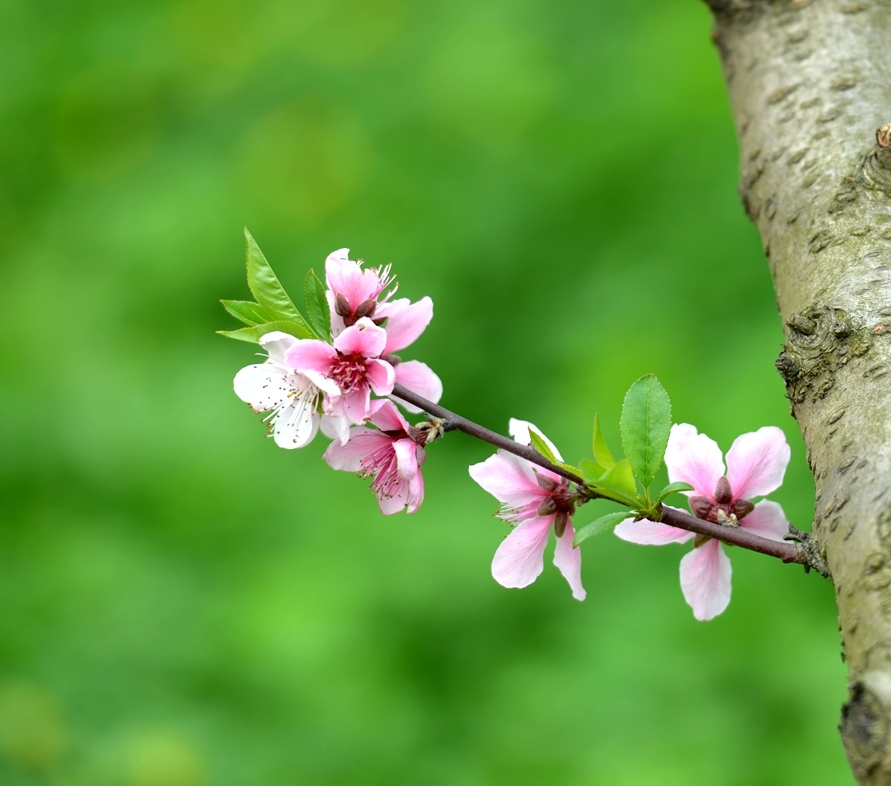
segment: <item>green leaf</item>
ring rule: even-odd
[[[330,310],[324,285],[311,268],[307,273],[304,283],[304,292],[307,308],[307,313],[310,323],[319,337],[328,343],[331,337],[330,316]]]
[[[532,447],[539,453],[553,463],[559,463],[559,462],[553,451],[544,438],[530,427],[529,431]]]
[[[573,546],[577,546],[587,539],[600,534],[614,527],[622,521],[632,516],[631,512],[623,512],[611,513],[600,517],[578,530],[573,541]]]
[[[231,331],[217,331],[218,334],[234,339],[252,343],[258,343],[260,338],[265,334],[276,331],[280,331],[298,338],[310,338],[315,337],[305,324],[300,324],[296,322],[285,320],[279,320]]]
[[[566,470],[580,477],[584,476],[583,475],[582,470],[575,466],[559,461],[555,461],[554,463]]]
[[[289,321],[302,325],[305,333],[308,337],[314,336],[305,319],[296,308],[283,288],[268,262],[249,232],[245,227],[248,285],[256,300],[275,321]]]
[[[249,301],[227,300],[221,300],[221,302],[229,313],[241,322],[250,326],[271,322],[273,319],[259,304]]]
[[[633,506],[637,504],[638,491],[635,482],[632,468],[627,457],[616,464],[606,472],[596,484],[598,492],[602,490],[609,492],[610,497],[629,505]]]
[[[595,485],[606,474],[607,469],[596,462],[588,459],[584,459],[580,462],[581,466],[581,473],[583,478],[588,485]]]
[[[648,374],[636,381],[631,387],[625,397],[620,423],[624,451],[636,477],[644,487],[648,488],[661,464],[668,441],[671,424],[671,404],[667,393],[654,375]]]
[[[659,504],[670,495],[676,493],[686,491],[693,490],[693,486],[685,482],[680,481],[669,484],[660,491],[656,497],[653,504],[654,507]]]
[[[593,453],[596,462],[602,466],[607,468],[611,467],[616,463],[608,447],[600,427],[599,418],[599,414],[595,414],[593,432]]]

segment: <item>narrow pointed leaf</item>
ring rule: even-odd
[[[272,316],[261,306],[257,303],[249,301],[227,300],[220,300],[224,307],[230,314],[243,323],[249,326],[267,323],[273,321]]]
[[[653,504],[654,507],[660,503],[671,494],[686,491],[693,490],[693,486],[682,481],[678,481],[669,484],[660,491],[656,497]]]
[[[530,428],[529,431],[532,447],[539,453],[553,463],[559,463],[559,462],[548,444],[535,430]]]
[[[654,375],[648,374],[636,381],[626,395],[620,420],[623,448],[635,476],[645,488],[649,486],[656,474],[662,461],[667,444],[671,425],[671,404],[667,393]]]
[[[566,470],[580,477],[584,477],[583,476],[582,470],[578,467],[565,463],[566,462],[555,461],[554,463]]]
[[[256,300],[275,321],[290,321],[302,325],[308,334],[313,334],[306,321],[289,298],[259,247],[247,229],[245,227],[247,274],[249,287]]]
[[[611,529],[624,520],[632,516],[628,511],[623,512],[610,513],[596,519],[577,531],[573,542],[573,546],[577,546],[585,540],[591,537],[598,535]]]
[[[269,332],[280,331],[298,338],[315,338],[314,334],[310,331],[306,325],[286,320],[268,322],[260,325],[247,327],[232,331],[217,331],[218,334],[234,339],[252,343],[258,343],[260,338]]]
[[[595,461],[602,466],[607,468],[612,467],[616,463],[614,458],[608,447],[600,427],[599,418],[599,414],[595,414],[593,432],[593,452]]]
[[[331,333],[331,321],[329,304],[326,295],[325,286],[311,268],[307,274],[304,284],[304,292],[307,308],[307,313],[310,323],[319,337],[326,342],[330,341]]]

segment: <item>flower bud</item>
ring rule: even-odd
[[[722,476],[717,482],[714,494],[715,501],[719,504],[729,504],[732,499],[732,490],[729,481],[726,476]]]
[[[713,504],[709,498],[702,496],[691,496],[688,500],[690,508],[696,518],[707,520],[712,509]]]
[[[357,320],[364,317],[372,317],[375,311],[377,303],[373,300],[369,299],[364,301],[357,306],[354,315]]]
[[[335,312],[340,316],[344,318],[351,316],[352,312],[348,299],[341,293],[336,293],[335,298]]]

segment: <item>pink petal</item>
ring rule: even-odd
[[[365,367],[366,379],[373,392],[377,395],[387,395],[391,393],[396,380],[395,372],[392,365],[385,361],[373,358],[366,361]]]
[[[338,440],[341,444],[345,444],[349,438],[351,424],[348,418],[344,416],[334,416],[327,414],[323,414],[321,418],[321,430],[324,435],[334,440]]]
[[[521,508],[544,499],[546,492],[539,486],[529,463],[500,449],[496,454],[490,457],[486,461],[469,466],[469,473],[475,481],[502,503],[514,508]]]
[[[422,473],[419,468],[418,472],[408,481],[409,490],[408,491],[408,498],[406,510],[406,514],[413,514],[418,510],[423,501],[424,495],[424,483]]]
[[[406,298],[399,299],[386,304],[376,311],[374,317],[384,317],[388,320],[386,324],[387,342],[383,354],[396,352],[411,345],[421,334],[432,319],[433,311],[433,303],[429,297],[425,297],[413,304]]]
[[[645,519],[638,521],[629,518],[615,527],[614,532],[618,537],[629,542],[644,545],[663,545],[671,543],[683,543],[694,537],[694,533]]]
[[[307,339],[299,341],[285,352],[286,360],[289,366],[298,371],[311,371],[323,375],[327,375],[338,358],[337,353],[334,348],[325,342],[313,339]]]
[[[443,388],[442,383],[438,376],[425,364],[419,361],[412,360],[401,362],[395,366],[395,382],[437,404],[442,396]],[[409,412],[418,413],[422,410],[399,399],[399,404]]]
[[[530,428],[538,434],[548,446],[559,461],[563,460],[561,455],[556,447],[542,432],[539,428],[530,422],[511,418],[509,422],[509,432],[512,438],[517,442],[524,445],[531,445],[532,441],[529,433]]]
[[[548,538],[553,517],[537,517],[518,524],[498,548],[492,563],[492,574],[496,581],[504,587],[521,588],[530,585],[543,570],[543,554]]]
[[[687,424],[676,424],[672,426],[664,458],[670,482],[686,482],[694,487],[694,491],[687,493],[707,496],[712,500],[717,482],[724,474],[724,466],[720,449],[715,442],[703,434],[698,434],[694,426]]]
[[[575,532],[571,524],[567,523],[563,536],[557,539],[554,557],[554,563],[568,582],[572,590],[573,597],[581,602],[587,596],[581,581],[581,548],[572,548]]]
[[[397,471],[399,476],[404,479],[409,480],[415,477],[420,471],[420,466],[418,454],[418,445],[409,438],[396,440],[393,444],[393,448],[395,452],[397,461]]]
[[[749,499],[770,493],[781,485],[785,471],[790,459],[790,449],[782,430],[774,426],[766,426],[755,432],[744,434],[737,438],[727,454],[728,476],[734,499]]]
[[[789,531],[789,523],[780,504],[769,500],[762,500],[756,504],[755,508],[746,516],[740,520],[740,526],[751,532],[765,538],[777,541],[783,541],[785,536]]]
[[[358,472],[362,461],[382,448],[388,447],[392,440],[376,430],[363,427],[357,427],[350,430],[349,439],[345,444],[332,443],[325,452],[323,458],[333,469],[354,472]]]
[[[375,325],[368,317],[363,317],[353,325],[347,328],[334,339],[334,348],[344,355],[359,355],[366,358],[376,358],[381,355],[386,344],[387,336],[386,331]]]
[[[371,410],[370,421],[381,430],[386,431],[400,431],[406,433],[409,427],[408,423],[393,403],[388,400],[376,400],[371,403]]]
[[[408,499],[408,483],[403,483],[400,487],[392,496],[378,496],[378,502],[381,512],[385,515],[393,515],[402,511],[406,506]]]
[[[335,408],[333,414],[343,414],[354,424],[362,424],[368,419],[370,406],[370,394],[368,388],[357,389],[336,399],[334,406]]]
[[[377,293],[378,278],[372,269],[363,270],[357,262],[348,259],[349,249],[341,249],[329,255],[326,261],[326,277],[328,285],[333,292],[343,294],[354,310],[362,301],[375,298]]]
[[[696,619],[703,621],[709,620],[723,612],[729,603],[731,594],[731,564],[719,541],[712,539],[699,548],[696,548],[682,558],[680,566],[680,582],[685,599],[692,608]]]

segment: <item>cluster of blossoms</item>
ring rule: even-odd
[[[395,287],[388,268],[372,269],[348,258],[348,248],[332,253],[326,261],[326,295],[330,309],[331,343],[316,339],[299,339],[277,330],[263,335],[258,342],[268,353],[267,361],[240,369],[234,380],[235,393],[257,412],[268,412],[266,420],[276,444],[283,448],[300,448],[312,442],[319,430],[333,440],[324,457],[333,468],[349,470],[371,478],[382,511],[388,515],[406,508],[410,514],[418,509],[423,497],[422,464],[427,433],[411,428],[391,401],[387,398],[398,382],[435,402],[442,396],[441,380],[427,365],[417,360],[402,361],[395,353],[409,346],[420,336],[432,318],[433,303],[428,296],[413,304],[407,299],[394,299]],[[409,411],[419,411],[404,403]]]
[[[502,504],[497,516],[513,528],[498,548],[492,563],[492,576],[504,587],[525,588],[542,573],[546,547],[553,529],[556,541],[553,562],[570,585],[574,599],[585,600],[578,541],[612,525],[617,536],[633,543],[655,545],[693,541],[694,549],[680,560],[680,581],[683,594],[698,620],[709,620],[726,609],[731,595],[731,564],[714,528],[705,536],[646,517],[661,518],[669,508],[661,502],[667,494],[684,491],[694,517],[722,527],[741,528],[766,540],[782,541],[790,528],[780,504],[767,500],[751,501],[779,488],[791,454],[781,429],[769,426],[737,438],[724,461],[718,445],[690,424],[671,424],[668,395],[651,374],[635,383],[647,396],[636,398],[637,416],[623,414],[623,445],[629,430],[630,455],[617,464],[604,444],[599,448],[595,421],[595,455],[601,450],[585,478],[584,471],[565,464],[557,448],[532,423],[510,420],[512,442],[490,432],[481,437],[505,449],[469,469],[471,477]],[[393,297],[396,290],[389,268],[365,268],[343,249],[329,255],[325,268],[327,290],[315,277],[315,313],[326,324],[314,334],[328,339],[300,337],[272,329],[274,312],[281,312],[272,293],[262,297],[263,304],[245,303],[266,320],[253,337],[267,353],[266,361],[240,369],[234,380],[235,393],[256,411],[268,413],[265,419],[277,446],[289,449],[307,446],[320,431],[332,440],[323,456],[331,467],[373,478],[371,486],[383,514],[416,513],[425,496],[422,471],[428,443],[456,424],[446,420],[409,424],[392,399],[397,383],[402,394],[455,421],[464,420],[436,406],[443,391],[440,379],[425,363],[396,355],[419,337],[432,319],[433,303],[428,296],[415,303]],[[629,507],[630,512],[609,514],[576,534],[571,518],[579,505],[599,495]],[[671,484],[652,502],[648,493],[661,457],[635,447],[643,437],[648,445],[661,444]],[[397,397],[396,401],[408,412],[421,413],[422,409]],[[303,325],[286,321],[278,323],[300,334]],[[652,395],[664,396],[664,407],[654,406]],[[269,268],[267,278],[280,286]],[[646,489],[640,496],[636,481]]]

